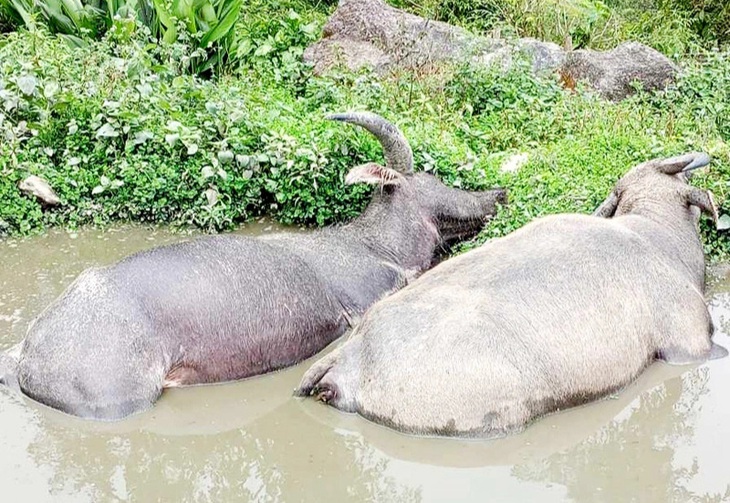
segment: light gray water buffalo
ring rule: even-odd
[[[203,238],[135,254],[112,266],[88,269],[30,325],[15,368],[7,371],[3,380],[39,402],[74,415],[95,419],[116,420],[151,407],[165,387],[229,381],[273,371],[297,363],[319,351],[340,335],[375,301],[394,291],[431,266],[434,255],[443,242],[474,235],[507,197],[503,189],[473,192],[448,188],[430,174],[412,172],[412,151],[400,130],[377,115],[366,113],[337,114],[330,118],[359,125],[375,135],[383,146],[387,166],[371,163],[351,169],[345,183],[371,183],[381,186],[362,215],[350,223],[307,234],[285,233],[256,238],[227,235]]]
[[[678,364],[699,362],[727,353],[710,341],[714,329],[703,297],[705,264],[697,226],[701,210],[717,216],[711,194],[686,184],[687,172],[710,163],[706,154],[688,154],[680,157],[646,162],[628,172],[593,216],[569,214],[544,217],[509,235],[439,265],[402,290],[372,307],[344,344],[315,364],[304,376],[295,394],[315,397],[335,407],[407,433],[452,436],[500,436],[521,430],[536,417],[596,399],[626,386],[655,359]]]

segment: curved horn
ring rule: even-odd
[[[619,201],[616,194],[613,190],[606,199],[600,204],[598,208],[594,211],[593,216],[604,218],[611,218],[614,214],[618,206]]]
[[[407,174],[413,172],[413,156],[411,148],[407,140],[403,134],[397,127],[376,114],[368,112],[352,112],[327,115],[327,119],[354,124],[364,128],[377,138],[383,149],[387,167],[402,173]]]
[[[711,159],[708,154],[700,152],[691,152],[683,155],[662,160],[659,164],[658,168],[663,173],[673,175],[682,172],[686,172],[706,166],[710,163]]]

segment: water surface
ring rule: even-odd
[[[641,502],[730,501],[730,358],[690,367],[652,366],[634,385],[609,399],[545,418],[520,435],[494,441],[469,441],[407,437],[309,400],[292,399],[291,392],[311,361],[286,371],[237,383],[166,391],[154,409],[119,423],[96,423],[69,417],[16,395],[4,388],[0,388],[0,492],[3,501],[135,501],[438,502],[442,501]],[[81,271],[89,266],[108,264],[135,251],[191,238],[164,230],[125,226],[104,231],[86,229],[74,234],[59,230],[29,239],[0,241],[0,350],[21,341],[30,320],[62,292]],[[719,333],[715,341],[730,348],[730,275],[725,268],[712,281],[708,298]],[[266,222],[248,226],[238,232],[255,234],[277,230]]]

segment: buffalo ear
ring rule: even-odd
[[[685,197],[689,205],[697,207],[712,218],[715,225],[717,225],[719,218],[718,210],[712,192],[699,189],[694,187],[689,187],[685,193]]]
[[[612,218],[618,206],[619,199],[615,192],[616,191],[612,191],[608,197],[604,200],[594,212],[593,215],[594,216],[602,218]]]
[[[390,168],[385,167],[375,163],[366,163],[355,167],[350,170],[346,176],[345,181],[347,185],[358,183],[374,184],[381,185],[397,185],[403,180],[403,176],[398,172]]]
[[[679,156],[665,159],[660,161],[657,168],[663,173],[671,175],[674,175],[681,172],[686,172],[706,166],[710,163],[711,159],[708,154],[700,152],[694,152]]]

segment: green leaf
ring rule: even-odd
[[[11,0],[11,3],[16,12],[20,15],[26,27],[31,27],[34,25],[32,16],[29,11],[23,3],[22,1],[18,0]]]
[[[213,25],[218,22],[218,19],[214,7],[207,1],[200,9],[200,13],[203,20],[210,25]]]
[[[173,0],[172,5],[172,12],[179,20],[185,20],[188,30],[192,33],[197,33],[197,27],[195,13],[193,7],[193,0]]]
[[[158,18],[162,25],[169,29],[174,26],[174,21],[170,12],[166,8],[164,0],[152,0],[154,8]]]
[[[34,76],[30,75],[25,75],[18,78],[16,82],[19,89],[26,95],[32,95],[36,88],[37,84],[37,80]]]
[[[170,44],[174,43],[177,39],[177,28],[173,25],[168,28],[165,32],[163,38],[163,42]]]
[[[205,47],[225,37],[231,32],[233,27],[239,16],[242,0],[232,0],[227,6],[220,16],[220,21],[213,29],[206,33],[201,41],[201,45]]]
[[[718,219],[717,226],[717,230],[726,230],[730,229],[730,215],[726,214],[724,214]]]
[[[201,65],[197,67],[197,71],[200,73],[206,72],[220,62],[221,58],[220,52],[219,52],[209,57],[207,61]]]
[[[104,137],[117,137],[119,134],[113,126],[108,123],[103,124],[97,131],[96,136],[97,138]]]
[[[76,48],[85,48],[89,46],[88,42],[82,39],[77,36],[69,34],[60,34],[59,36],[64,40],[69,47]]]
[[[241,40],[241,42],[237,45],[235,53],[237,58],[241,58],[245,56],[250,53],[253,48],[250,40],[246,38],[246,39]]]
[[[254,53],[254,55],[258,57],[266,55],[273,51],[273,47],[271,45],[267,44],[262,44],[264,45],[259,46]]]

